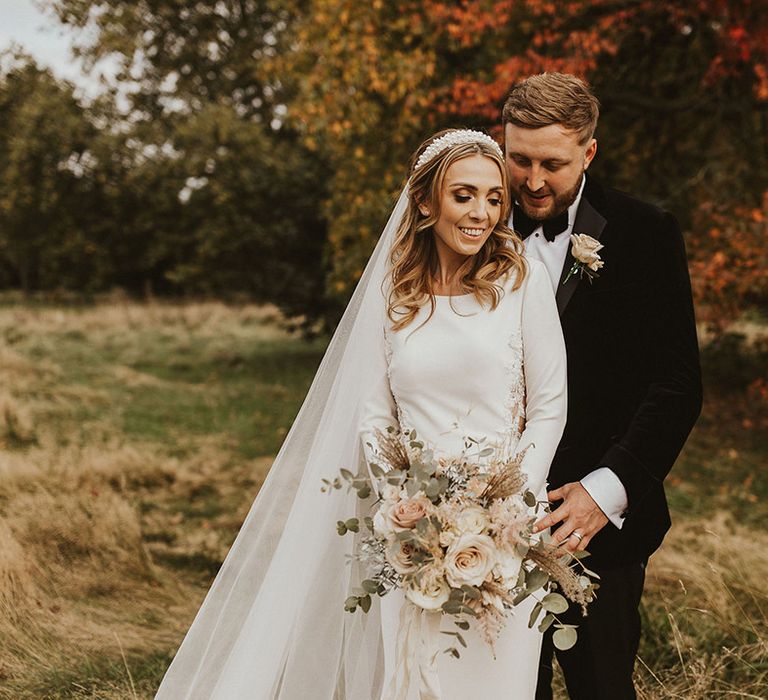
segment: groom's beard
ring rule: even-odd
[[[557,194],[548,188],[544,188],[536,193],[532,193],[523,183],[519,188],[511,185],[512,192],[515,199],[520,205],[524,213],[532,219],[538,221],[542,221],[552,219],[566,211],[575,200],[581,187],[583,173],[573,187],[567,191],[561,194]],[[522,196],[523,192],[530,195],[539,194],[549,194],[554,196],[550,205],[547,209],[530,207]]]

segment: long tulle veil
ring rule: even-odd
[[[333,477],[342,466],[354,471],[360,463],[359,410],[365,388],[387,372],[381,347],[384,318],[382,286],[388,267],[388,254],[408,202],[407,185],[403,190],[327,350],[302,407],[236,539],[155,696],[159,700],[205,699],[358,700],[376,697],[383,682],[383,658],[377,597],[368,614],[344,612],[344,603],[357,577],[347,558],[355,545],[351,536],[341,537],[335,532],[335,522],[350,517],[360,505],[355,492],[336,490],[321,494],[321,478]]]

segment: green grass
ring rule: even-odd
[[[9,461],[0,475],[0,525],[12,533],[42,575],[17,585],[13,577],[0,580],[0,700],[23,698],[151,698],[231,543],[297,411],[323,354],[323,340],[306,343],[276,328],[274,315],[250,307],[126,305],[60,308],[0,305],[0,386],[8,408],[0,428],[0,445]],[[704,413],[666,483],[675,525],[662,551],[652,559],[643,607],[644,633],[638,677],[641,698],[761,697],[755,689],[767,681],[768,601],[763,591],[768,572],[768,439],[768,411],[749,403],[742,390],[729,392],[717,363],[738,363],[719,348],[707,366],[711,374]],[[106,520],[81,538],[66,529],[66,514],[84,510]],[[3,621],[4,581],[10,581],[16,623]],[[121,511],[109,522],[110,510],[97,505],[107,495]],[[36,527],[52,518],[56,505],[61,531]],[[24,582],[24,561],[12,573]],[[118,533],[137,531],[138,543]],[[101,540],[112,527],[116,536]]]

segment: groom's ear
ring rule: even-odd
[[[597,143],[596,139],[592,138],[588,144],[585,151],[584,166],[584,170],[588,170],[587,169],[594,158],[596,154],[597,150]]]

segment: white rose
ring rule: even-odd
[[[387,483],[383,487],[381,491],[381,495],[383,500],[393,502],[398,500],[400,496],[400,487],[396,485]]]
[[[380,506],[373,518],[374,533],[379,536],[386,537],[394,533],[394,528],[389,513],[395,504],[384,502]]]
[[[415,548],[409,543],[396,540],[387,548],[386,555],[386,559],[397,572],[403,575],[413,573],[419,568],[413,562],[411,558]]]
[[[477,586],[481,585],[496,563],[495,556],[496,550],[493,540],[486,535],[466,533],[462,535],[448,548],[445,558],[445,571],[448,582],[454,587],[459,587],[465,584]]]
[[[572,243],[571,253],[577,260],[586,264],[595,271],[604,265],[598,253],[604,246],[592,237],[586,234],[573,234],[569,237]]]
[[[450,592],[450,587],[443,578],[425,577],[421,585],[413,583],[405,588],[405,597],[411,602],[418,607],[428,611],[435,611],[440,609],[444,603],[448,601]]]
[[[494,573],[500,577],[508,588],[512,588],[516,584],[518,575],[522,565],[522,558],[514,551],[506,549],[496,549],[496,564],[494,568]]]
[[[488,526],[488,519],[486,511],[481,506],[470,506],[465,508],[459,513],[454,522],[453,526],[459,533],[463,533],[481,534]]]
[[[455,530],[451,529],[445,529],[440,532],[439,537],[439,544],[443,547],[448,547],[460,536]]]

